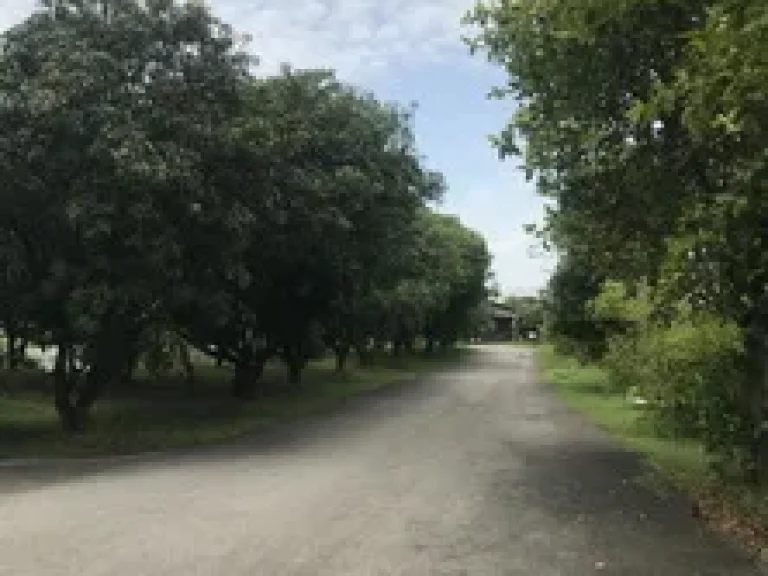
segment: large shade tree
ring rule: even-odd
[[[133,359],[144,329],[155,320],[167,291],[180,277],[179,239],[170,223],[194,205],[197,193],[198,143],[228,114],[237,97],[237,85],[243,73],[243,57],[234,52],[230,31],[199,5],[160,0],[144,2],[113,0],[83,2],[53,1],[4,34],[0,66],[0,110],[4,131],[0,144],[4,172],[2,229],[21,249],[25,268],[39,286],[34,305],[28,308],[37,330],[59,350],[56,366],[56,405],[66,429],[76,429],[104,386],[122,374]],[[89,370],[81,380],[68,367],[76,344]]]

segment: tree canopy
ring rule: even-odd
[[[470,45],[506,69],[510,80],[496,95],[515,97],[521,105],[497,141],[502,153],[520,153],[541,194],[556,201],[543,233],[563,257],[549,292],[555,329],[575,342],[587,342],[597,356],[608,350],[611,337],[628,331],[626,319],[595,318],[590,305],[608,281],[624,283],[628,299],[637,298],[641,286],[649,287],[650,317],[645,330],[668,330],[682,322],[705,326],[690,316],[705,314],[738,326],[743,345],[742,383],[721,382],[739,398],[727,408],[738,423],[730,436],[724,433],[710,449],[730,460],[736,450],[743,468],[756,476],[768,471],[768,294],[766,160],[765,152],[768,7],[760,0],[592,0],[481,2],[467,19],[477,27]],[[712,419],[715,411],[700,409]],[[706,392],[713,401],[720,396]]]
[[[446,189],[442,176],[426,168],[414,145],[410,110],[385,102],[338,79],[332,71],[284,69],[273,76],[256,75],[255,61],[240,50],[234,31],[200,3],[165,0],[58,0],[45,3],[22,23],[3,34],[0,61],[0,197],[3,207],[0,217],[0,322],[9,342],[56,346],[55,401],[65,430],[82,429],[91,407],[107,385],[128,378],[139,363],[157,364],[158,351],[190,347],[234,367],[233,393],[240,397],[253,393],[266,360],[280,356],[287,366],[290,381],[297,381],[308,358],[329,346],[337,353],[340,369],[352,348],[364,356],[372,347],[393,342],[397,350],[420,338],[449,345],[468,332],[473,310],[483,301],[490,259],[484,240],[455,219],[437,214],[432,207]],[[9,357],[19,355],[13,343]]]

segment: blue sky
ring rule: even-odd
[[[484,234],[494,255],[494,270],[504,293],[532,293],[543,286],[554,263],[531,256],[537,252],[535,244],[521,229],[525,224],[540,221],[543,208],[531,185],[527,183],[514,158],[502,163],[487,138],[501,129],[513,111],[512,103],[487,100],[488,89],[505,81],[502,72],[479,56],[471,57],[461,41],[460,17],[475,3],[469,0],[207,0],[213,11],[239,31],[253,36],[248,49],[262,59],[261,70],[268,74],[285,61],[297,67],[329,67],[337,70],[341,78],[377,92],[382,99],[418,103],[415,125],[420,151],[430,167],[444,172],[450,189],[440,210],[459,215],[466,224]],[[4,29],[25,17],[32,9],[36,0],[0,0],[0,29]]]

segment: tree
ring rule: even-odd
[[[286,362],[289,382],[297,383],[307,359],[329,345],[336,351],[340,369],[353,346],[365,355],[372,337],[410,344],[423,332],[447,345],[469,329],[473,308],[484,298],[489,258],[484,241],[457,221],[434,214],[425,207],[443,193],[443,177],[424,168],[415,148],[410,112],[337,80],[332,72],[285,70],[272,77],[257,77],[249,73],[250,59],[236,48],[233,32],[198,3],[169,0],[51,0],[3,37],[0,70],[0,200],[5,208],[0,215],[0,324],[11,340],[56,346],[54,398],[64,429],[71,432],[82,430],[92,406],[109,384],[130,379],[139,362],[159,376],[177,355],[191,380],[190,346],[234,367],[233,395],[244,398],[254,392],[265,362],[276,355]]]
[[[428,278],[442,280],[448,295],[434,299],[436,304],[427,318],[424,336],[429,344],[436,340],[444,346],[453,346],[459,338],[469,336],[474,328],[472,324],[475,310],[487,299],[489,292],[487,286],[490,276],[491,257],[484,239],[478,233],[463,226],[457,217],[435,214],[431,216],[433,232],[425,238],[425,245],[438,248],[433,254],[435,267],[433,272],[429,273]]]
[[[505,67],[511,80],[498,94],[517,96],[523,105],[497,143],[504,154],[518,151],[518,138],[525,139],[525,168],[536,180],[539,192],[557,202],[549,217],[550,238],[557,247],[575,254],[584,263],[612,277],[656,276],[665,251],[665,237],[674,230],[691,185],[677,185],[686,173],[693,183],[702,159],[692,153],[689,135],[680,128],[682,109],[673,107],[663,117],[637,119],[630,113],[636,105],[649,99],[657,81],[672,78],[686,42],[684,33],[694,29],[703,14],[703,2],[647,2],[632,0],[625,2],[556,3],[528,0],[521,2],[488,5],[481,3],[470,19],[482,28],[471,45]]]
[[[762,2],[751,0],[710,1],[703,27],[692,35],[674,79],[657,85],[655,97],[641,114],[662,114],[677,101],[684,107],[683,123],[696,145],[708,150],[708,162],[703,170],[710,194],[698,196],[680,227],[668,261],[664,295],[668,298],[684,297],[717,313],[736,322],[743,332],[746,358],[744,396],[750,410],[744,417],[749,423],[748,443],[750,475],[753,480],[768,480],[768,251],[765,246],[768,235],[768,161],[765,154],[765,137],[768,130],[768,104],[764,95],[768,72],[765,54],[768,37],[768,7]]]
[[[47,5],[5,34],[0,69],[3,125],[8,128],[0,150],[4,172],[10,176],[4,188],[4,205],[13,207],[3,217],[3,226],[24,248],[24,262],[40,286],[36,303],[30,310],[38,330],[48,335],[60,352],[56,365],[56,406],[66,430],[76,430],[105,385],[122,374],[144,332],[153,321],[169,288],[179,279],[178,239],[171,223],[193,203],[197,191],[195,139],[202,138],[229,111],[244,62],[234,51],[230,31],[198,5],[179,5],[169,0],[80,2],[64,0]],[[82,344],[88,370],[82,382],[67,370],[73,346]]]
[[[278,76],[249,80],[244,84],[245,108],[227,135],[230,142],[211,149],[211,183],[226,207],[222,212],[210,211],[214,230],[202,236],[230,236],[225,258],[191,262],[190,272],[203,274],[189,284],[209,286],[185,313],[190,322],[187,331],[203,349],[230,359],[236,366],[235,395],[248,394],[268,357],[279,353],[289,368],[289,379],[296,383],[309,354],[310,341],[318,323],[324,325],[326,338],[341,356],[361,339],[355,319],[374,282],[392,274],[398,248],[407,243],[417,208],[441,193],[442,181],[422,168],[415,155],[408,114],[342,83],[330,72],[284,70]],[[217,332],[216,342],[207,337]]]
[[[602,357],[606,350],[609,336],[609,327],[603,322],[596,319],[589,310],[589,303],[599,295],[604,278],[567,256],[560,261],[549,283],[547,305],[549,320],[548,330],[556,345],[565,351],[573,353],[582,360],[594,360]]]
[[[468,19],[480,27],[471,44],[508,69],[510,82],[500,95],[514,94],[522,105],[498,142],[503,153],[519,152],[515,138],[525,138],[525,164],[542,194],[557,201],[548,221],[547,237],[565,257],[565,265],[554,277],[554,293],[578,293],[566,286],[594,287],[609,278],[631,286],[645,282],[653,292],[653,322],[670,324],[681,302],[736,323],[744,335],[748,361],[744,384],[736,384],[744,404],[750,406],[750,432],[748,469],[768,471],[768,380],[766,368],[766,265],[764,241],[766,227],[764,135],[766,66],[764,61],[766,8],[758,1],[716,0],[595,2],[522,0],[514,3],[481,3]],[[560,308],[555,323],[569,317],[568,309]],[[585,282],[568,282],[581,274]],[[572,335],[584,342],[584,333]]]
[[[408,258],[409,265],[395,286],[387,290],[380,290],[378,331],[377,338],[391,341],[397,354],[404,348],[413,349],[416,337],[423,337],[428,351],[436,344],[451,346],[461,337],[468,336],[473,329],[474,312],[485,300],[488,293],[486,285],[489,278],[490,256],[484,239],[475,232],[464,227],[457,218],[425,209],[420,213]]]

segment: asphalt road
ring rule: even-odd
[[[85,466],[82,470],[58,473],[0,470],[0,574],[9,576],[378,575],[526,575],[537,576],[611,574],[626,576],[755,575],[758,571],[727,544],[706,532],[680,496],[660,494],[636,479],[644,473],[638,462],[566,409],[536,379],[530,350],[485,347],[461,368],[354,402],[332,415],[233,446],[184,455],[148,458],[118,465]]]

